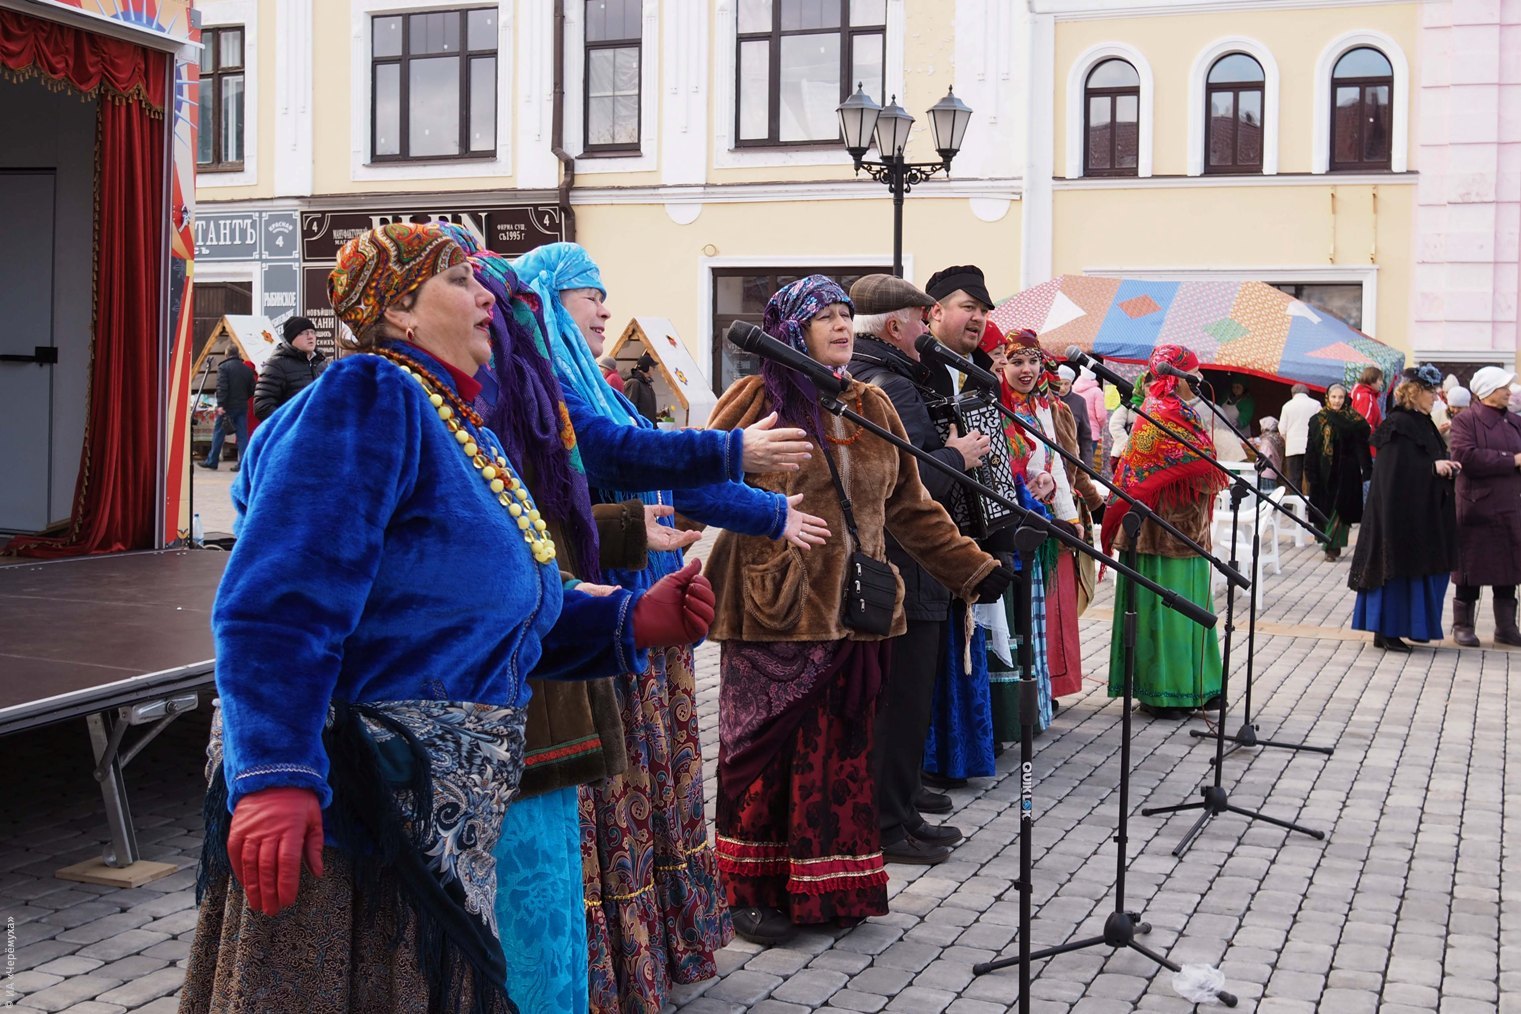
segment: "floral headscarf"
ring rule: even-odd
[[[349,240],[338,252],[337,262],[328,279],[329,298],[337,316],[357,335],[363,335],[380,320],[386,309],[436,275],[466,261],[465,254],[456,241],[435,224],[392,223],[365,232]]]
[[[1167,344],[1155,347],[1149,359],[1147,368],[1134,386],[1136,400],[1146,397],[1165,398],[1173,396],[1177,386],[1177,378],[1158,374],[1155,369],[1159,364],[1166,363],[1184,372],[1196,372],[1199,367],[1199,360],[1193,351],[1183,346]]]
[[[807,324],[829,305],[840,303],[854,311],[854,305],[847,292],[835,281],[820,273],[798,279],[779,290],[768,300],[763,319],[763,331],[806,355],[808,351],[805,337]],[[768,397],[784,423],[803,428],[816,438],[822,435],[822,425],[813,384],[790,369],[767,360],[762,363],[761,372]]]

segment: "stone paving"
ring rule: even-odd
[[[1517,852],[1521,797],[1507,788],[1508,730],[1521,720],[1521,690],[1505,650],[1418,647],[1410,656],[1386,655],[1348,627],[1352,598],[1344,585],[1347,569],[1284,540],[1284,574],[1267,578],[1257,644],[1255,701],[1264,736],[1336,747],[1334,757],[1272,749],[1240,751],[1224,762],[1231,802],[1327,831],[1324,842],[1230,814],[1212,820],[1182,860],[1169,854],[1195,816],[1143,817],[1141,808],[1190,801],[1209,777],[1212,748],[1186,735],[1201,724],[1135,718],[1127,903],[1154,927],[1144,942],[1179,962],[1217,964],[1246,1012],[1521,1012],[1521,861]],[[6,786],[0,803],[0,909],[13,925],[15,970],[0,992],[18,1010],[161,1014],[173,1010],[194,925],[192,864],[199,847],[201,763],[207,716],[184,718],[135,761],[128,775],[144,855],[184,864],[174,876],[131,891],[54,880],[54,869],[97,854],[104,827],[81,722],[5,739]],[[934,868],[891,866],[891,913],[848,932],[805,932],[788,946],[764,951],[739,940],[720,953],[720,978],[678,990],[676,1009],[696,1014],[826,1011],[996,1012],[1017,1001],[1015,969],[973,978],[972,964],[1015,951],[1018,777],[1014,750],[999,761],[1000,775],[955,792],[954,822],[969,834],[950,862]],[[1096,935],[1113,906],[1120,708],[1105,695],[1111,585],[1107,582],[1082,625],[1089,683],[1037,741],[1033,947]],[[1053,1014],[1188,1010],[1166,973],[1138,954],[1099,947],[1051,959],[1037,966],[1032,1009]],[[716,648],[698,653],[709,806],[716,758]],[[1245,619],[1232,670],[1232,698],[1240,705]]]

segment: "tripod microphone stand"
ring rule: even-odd
[[[1116,885],[1113,910],[1107,918],[1102,935],[1030,952],[1031,837],[1033,818],[1030,783],[1034,693],[1032,619],[1028,585],[1023,583],[1015,605],[1020,625],[1021,705],[1021,794],[1019,955],[973,965],[974,976],[1019,964],[1019,1008],[1022,1014],[1029,1012],[1030,963],[1064,953],[1100,946],[1131,949],[1175,973],[1182,971],[1179,965],[1136,940],[1136,935],[1149,933],[1151,928],[1137,912],[1127,911],[1125,900],[1128,852],[1129,784],[1131,761],[1131,703],[1134,691],[1137,615],[1135,582],[1125,582],[1122,624],[1123,696],[1118,825],[1116,836]],[[1129,537],[1124,554],[1127,567],[1136,568],[1136,545],[1143,519],[1137,514],[1128,513],[1121,523]],[[1236,1007],[1238,997],[1222,990],[1215,995],[1227,1007]]]
[[[1224,739],[1235,744],[1228,754],[1244,748],[1261,747],[1272,747],[1332,755],[1335,748],[1285,742],[1258,738],[1258,727],[1252,720],[1252,696],[1254,684],[1255,636],[1257,613],[1261,526],[1254,523],[1252,541],[1252,585],[1249,597],[1247,656],[1243,705],[1243,723],[1239,731],[1233,735],[1226,735]],[[1201,398],[1217,418],[1226,425],[1238,439],[1245,440],[1245,436],[1220,410],[1212,401]],[[1307,505],[1308,501],[1300,489],[1284,476],[1278,475],[1286,488]],[[1194,738],[1205,738],[1216,734],[1195,729],[1189,732]],[[1233,528],[1236,519],[1233,515]]]

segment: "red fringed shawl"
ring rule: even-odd
[[[1123,491],[1157,512],[1169,511],[1201,498],[1213,498],[1228,482],[1208,460],[1202,460],[1178,439],[1144,418],[1137,417],[1127,450],[1116,469],[1114,481]],[[1198,414],[1171,393],[1159,397],[1147,396],[1142,410],[1199,448],[1213,454],[1213,443]],[[1113,496],[1106,510],[1102,527],[1102,545],[1105,553],[1110,552],[1121,521],[1131,505]]]

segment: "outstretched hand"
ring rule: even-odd
[[[659,523],[660,518],[672,516],[675,508],[667,505],[644,505],[644,511],[647,547],[648,551],[675,551],[683,549],[699,541],[702,533],[698,531],[682,531]]]
[[[787,498],[788,510],[783,536],[785,540],[803,550],[809,550],[814,546],[824,544],[831,534],[826,522],[821,518],[799,510],[796,506],[803,500],[803,494],[795,494]]]
[[[743,430],[743,470],[747,473],[789,472],[796,471],[811,458],[811,447],[804,430],[792,427],[774,429],[779,414],[773,412]]]

